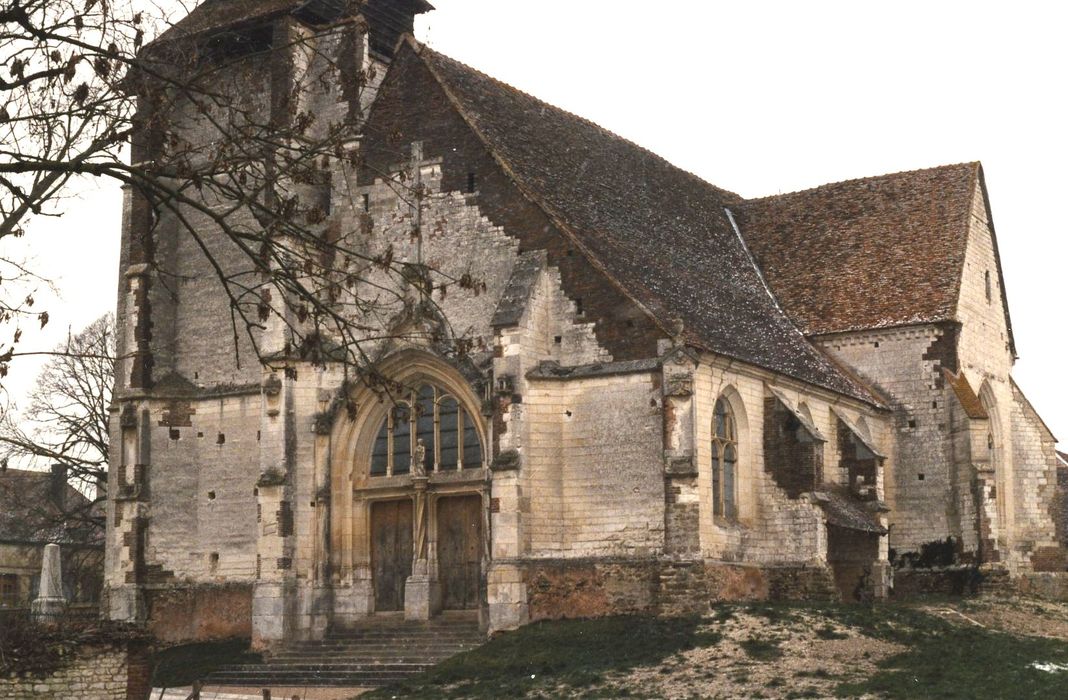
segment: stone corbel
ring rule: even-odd
[[[692,457],[680,457],[676,458],[670,458],[665,461],[665,474],[670,477],[698,477],[698,470]]]
[[[498,472],[519,471],[521,467],[521,456],[518,450],[512,449],[503,451],[495,457],[490,466],[491,471]]]
[[[262,488],[283,486],[287,480],[284,471],[276,467],[272,467],[261,473],[256,487]]]

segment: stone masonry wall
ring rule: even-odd
[[[441,192],[465,192],[472,176],[477,188],[470,199],[490,221],[519,242],[521,252],[546,249],[549,265],[559,270],[565,295],[579,306],[586,320],[593,323],[598,342],[618,361],[656,357],[656,342],[665,335],[643,311],[623,294],[560,232],[548,216],[518,190],[468,125],[450,106],[449,99],[419,59],[397,59],[383,84],[370,115],[364,146],[365,166],[358,183],[369,186],[384,172],[393,172],[399,163],[406,163],[412,142],[422,142],[426,158],[441,162]],[[412,110],[412,104],[429,105],[427,109]]]
[[[812,562],[826,562],[827,539],[823,513],[802,493],[790,496],[765,469],[765,412],[768,400],[778,401],[768,388],[774,386],[790,400],[794,409],[804,405],[816,429],[828,440],[817,444],[825,481],[846,487],[847,471],[830,467],[840,462],[836,439],[838,416],[832,412],[831,407],[849,416],[854,424],[862,422],[872,434],[870,439],[888,455],[887,465],[893,464],[894,454],[889,417],[857,402],[845,403],[828,394],[783,381],[767,372],[709,357],[699,366],[696,376],[695,448],[701,509],[700,516],[701,553],[707,559],[731,562],[749,562],[778,566]],[[729,402],[737,424],[739,456],[737,480],[738,517],[733,520],[712,517],[711,444],[713,407],[720,396]],[[883,497],[883,468],[876,474],[875,495]],[[880,559],[886,558],[886,538],[881,538]],[[823,485],[812,483],[807,491]]]
[[[155,565],[180,580],[196,580],[205,582],[250,581],[256,576],[256,484],[260,471],[259,458],[262,404],[259,393],[196,401],[180,400],[153,402],[150,414],[153,446],[147,481],[150,505],[148,535],[146,545],[146,565]]]
[[[148,700],[151,689],[150,682],[151,669],[143,649],[100,647],[81,647],[77,653],[65,659],[63,666],[51,674],[43,676],[28,675],[22,676],[0,677],[0,698],[7,700],[54,700],[60,698],[67,700]]]
[[[918,326],[832,336],[818,340],[822,347],[879,389],[889,398],[892,408],[893,441],[896,448],[895,461],[886,468],[886,499],[891,510],[889,546],[899,553],[918,551],[925,543],[942,540],[949,536],[960,537],[961,525],[957,498],[947,499],[947,495],[968,488],[968,484],[959,484],[953,464],[949,402],[956,400],[942,377],[942,367],[951,368],[954,327]]]
[[[616,557],[653,556],[663,548],[664,519],[661,420],[658,406],[659,388],[650,374],[633,374],[566,381],[531,381],[524,402],[524,433],[527,445],[523,469],[526,476],[524,498],[529,499],[529,514],[525,519],[529,556]]]
[[[1011,419],[1014,451],[1016,507],[1015,511],[1014,538],[1017,549],[1030,555],[1031,569],[1041,572],[1062,572],[1068,569],[1068,562],[1063,545],[1057,538],[1058,517],[1057,460],[1054,439],[1024,395],[1014,386],[1014,400]]]

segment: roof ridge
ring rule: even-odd
[[[776,199],[806,194],[838,186],[868,182],[873,182],[906,176],[965,167],[981,168],[981,161],[965,161],[956,163],[900,171],[878,175],[853,178],[826,183],[808,188],[743,200],[745,204],[760,202],[765,202]]]
[[[553,104],[463,62],[446,55],[409,35],[409,38],[418,51],[428,51],[436,57],[455,64],[480,76],[510,91],[585,124],[616,140],[623,142],[637,149],[672,168],[698,181],[704,185],[727,195],[737,198],[735,204],[746,201],[741,195],[714,184],[694,173],[673,163],[650,149],[607,128],[588,118]]]

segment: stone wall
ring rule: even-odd
[[[151,667],[147,650],[141,645],[132,644],[125,646],[82,646],[76,653],[63,659],[62,666],[50,674],[0,677],[0,698],[11,700],[63,699],[68,700],[148,700],[151,690]]]
[[[149,632],[159,641],[174,644],[193,641],[216,640],[239,638],[250,638],[252,634],[252,584],[234,584],[224,585],[174,586],[152,589],[145,593]]]
[[[827,538],[824,514],[810,501],[807,492],[832,486],[848,487],[848,464],[843,468],[839,445],[839,414],[848,416],[853,425],[864,425],[870,441],[886,454],[885,465],[877,467],[870,497],[883,498],[883,474],[895,461],[892,424],[885,413],[858,402],[845,402],[828,393],[790,382],[758,369],[707,356],[696,371],[695,451],[700,499],[700,536],[702,556],[709,559],[779,566],[826,562]],[[739,456],[737,480],[738,518],[713,518],[710,450],[714,404],[721,396],[729,402],[737,424]],[[811,469],[804,487],[785,490],[767,467],[776,467],[788,475],[797,466],[781,459],[782,438],[775,416],[782,420],[794,411],[800,411],[823,438],[804,445],[813,466],[819,461],[819,479]],[[775,434],[766,434],[768,406],[776,407],[769,420]],[[886,538],[881,539],[878,559],[886,560]],[[774,389],[791,404],[788,409],[770,389]],[[775,453],[768,463],[768,446]]]
[[[1042,572],[1062,572],[1068,569],[1068,562],[1063,543],[1057,539],[1058,522],[1057,461],[1054,438],[1025,396],[1013,382],[1013,402],[1011,415],[1014,474],[1014,487],[1016,506],[1014,511],[1013,536],[1015,548],[1020,552],[1023,568],[1029,563],[1032,570]]]
[[[524,402],[526,446],[523,466],[526,555],[535,557],[568,555],[576,557],[657,555],[663,547],[664,519],[661,419],[658,406],[659,387],[648,373],[580,379],[563,382],[550,380],[532,381]]]
[[[674,616],[706,614],[717,603],[755,601],[838,600],[831,570],[824,566],[767,567],[709,561],[675,562],[660,560],[567,559],[530,562],[523,566],[530,620],[596,617],[621,614],[660,614]]]
[[[959,483],[953,465],[952,442],[948,439],[951,421],[949,402],[955,400],[942,377],[942,368],[955,369],[954,351],[956,331],[954,326],[917,326],[831,336],[818,341],[832,356],[852,368],[890,399],[892,410],[893,442],[897,450],[893,462],[887,465],[885,496],[891,510],[889,546],[899,552],[917,551],[927,542],[944,539],[948,535],[960,536],[959,495],[946,497],[968,487]]]

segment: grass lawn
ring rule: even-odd
[[[975,621],[970,605],[987,605],[957,601],[922,605],[889,604],[871,607],[830,605],[733,605],[720,607],[709,618],[675,619],[628,617],[539,623],[497,636],[481,648],[462,654],[407,682],[383,688],[362,698],[685,697],[740,697],[785,698],[820,697],[953,698],[1068,698],[1068,640],[1015,633]],[[1068,605],[1061,612],[1060,624],[1068,624]],[[1042,671],[1036,664],[1053,664]]]

